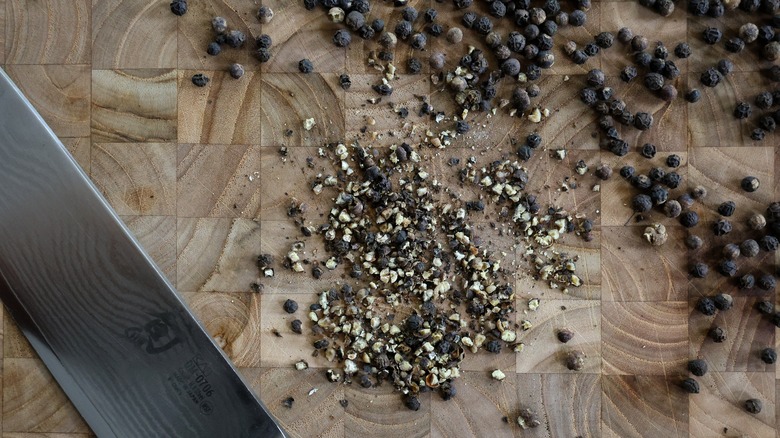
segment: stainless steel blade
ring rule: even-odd
[[[159,270],[37,112],[8,77],[0,70],[0,296],[28,339],[94,432],[101,437],[281,437],[285,435]]]

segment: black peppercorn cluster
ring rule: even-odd
[[[757,108],[762,111],[755,120],[756,126],[751,132],[750,136],[752,140],[757,141],[763,140],[767,134],[775,131],[780,120],[780,109],[774,110],[772,109],[780,104],[780,90],[771,91],[765,91],[758,94],[754,99],[753,104]],[[749,102],[739,102],[735,108],[734,115],[737,119],[748,119],[753,113],[752,108]]]
[[[642,80],[646,88],[660,98],[668,102],[677,98],[679,92],[673,83],[680,74],[680,70],[670,56],[669,49],[660,41],[656,42],[654,47],[649,51],[649,42],[644,36],[636,35],[628,28],[622,28],[619,33],[621,42],[629,46],[633,54],[634,65],[628,65],[621,71],[620,78],[626,82],[632,82],[640,73],[640,68],[644,73]],[[687,58],[690,54],[690,47],[685,43],[679,43],[672,52],[679,58]]]

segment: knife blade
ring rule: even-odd
[[[44,363],[94,432],[101,437],[285,437],[286,435],[193,314],[70,154],[5,72],[0,69],[0,298]]]

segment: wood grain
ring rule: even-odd
[[[91,71],[88,65],[10,65],[7,69],[8,73],[28,98],[54,132],[60,137],[86,137],[90,135],[90,77]]]
[[[260,337],[256,334],[261,330],[260,319],[260,297],[254,293],[210,293],[200,292],[183,294],[187,303],[200,320],[204,322],[207,331],[237,367],[255,367],[260,365]]]
[[[345,436],[375,437],[379,438],[426,437],[431,433],[432,399],[439,395],[429,393],[420,398],[421,406],[418,411],[411,411],[404,406],[400,397],[393,387],[388,384],[369,389],[365,389],[353,384],[345,387],[344,391],[345,399],[350,403],[345,410],[344,424]]]
[[[345,385],[328,383],[322,370],[311,369],[300,371],[288,367],[284,368],[241,368],[242,373],[249,382],[252,388],[260,394],[270,412],[286,427],[286,431],[294,437],[302,438],[316,436],[335,438],[345,436],[345,409],[338,403],[345,398]],[[292,396],[295,400],[292,408],[283,407],[282,401]],[[318,389],[313,395],[308,395],[311,390]]]
[[[98,69],[133,68],[177,68],[177,23],[176,16],[170,13],[170,5],[165,2],[139,2],[131,0],[92,0],[92,23],[91,27],[92,57],[92,67]]]
[[[516,355],[517,373],[573,373],[565,367],[565,357],[569,352],[578,351],[585,354],[585,367],[578,373],[600,373],[602,365],[601,350],[601,316],[600,301],[590,300],[542,300],[540,307],[534,312],[520,310],[525,314],[518,317],[529,320],[534,326],[529,330],[518,332],[518,340],[526,345],[523,352]],[[557,340],[557,333],[563,329],[568,329],[576,333],[570,342],[564,344]],[[517,309],[526,309],[525,303],[518,303]]]
[[[665,245],[659,247],[650,245],[642,236],[645,226],[633,226],[627,227],[611,226],[602,228],[602,258],[603,286],[602,299],[606,301],[619,301],[623,302],[636,301],[685,301],[688,295],[686,266],[688,262],[688,254],[683,242],[687,235],[681,226],[666,227],[669,237]]]
[[[199,291],[210,292],[238,292],[247,291],[251,283],[256,279],[257,274],[255,249],[259,247],[260,225],[254,221],[243,219],[207,218],[177,218],[177,286],[180,291],[189,292]]]
[[[90,49],[90,31],[91,9],[90,0],[46,0],[42,1],[6,0],[6,15],[5,62],[12,64],[87,64],[91,62]]]
[[[697,298],[692,298],[691,303],[689,325],[690,347],[690,358],[704,358],[709,365],[710,369],[716,371],[741,371],[770,372],[775,370],[775,364],[769,365],[760,360],[760,352],[765,348],[772,347],[775,342],[775,328],[767,318],[762,318],[755,309],[755,304],[763,298],[755,297],[745,297],[733,288],[721,288],[722,293],[731,293],[734,298],[734,306],[727,311],[718,312],[714,317],[706,317],[694,309]],[[709,328],[718,326],[726,330],[727,338],[723,343],[718,344],[713,342],[707,335]]]
[[[703,377],[699,378],[701,393],[689,397],[690,437],[708,437],[722,434],[727,427],[729,436],[774,437],[776,432],[775,427],[775,382],[773,373],[709,373]],[[744,410],[744,402],[751,398],[761,399],[763,406],[762,413],[752,415]]]
[[[3,363],[3,432],[47,432],[70,433],[85,433],[89,431],[88,427],[39,359],[9,358]]]
[[[147,69],[145,70],[94,70],[92,77],[92,140],[100,142],[160,142],[176,140],[177,132],[177,105],[176,70]]]
[[[177,282],[176,273],[176,246],[177,242],[176,233],[176,218],[172,216],[122,216],[121,218],[164,274],[175,287]]]
[[[343,141],[345,133],[345,117],[344,90],[338,85],[338,75],[313,73],[308,75],[279,73],[267,73],[262,76],[261,113],[259,122],[262,127],[260,145],[265,146],[320,146],[328,142]],[[312,117],[316,124],[310,131],[305,131],[302,125],[303,121]],[[286,135],[288,130],[292,130],[292,135]]]
[[[602,436],[623,438],[655,436],[674,437],[687,437],[689,428],[689,414],[688,403],[689,397],[666,376],[644,376],[640,375],[614,376],[606,375],[601,377],[602,383]]]
[[[666,376],[684,372],[688,358],[688,319],[687,302],[660,302],[654,303],[632,302],[603,302],[602,307],[602,342],[603,374],[657,375]]]
[[[120,215],[150,215],[164,216],[176,215],[176,145],[168,143],[93,143],[91,158],[91,178]]]
[[[226,71],[203,71],[211,80],[207,87],[201,88],[192,86],[191,78],[197,71],[179,71],[178,79],[180,92],[178,96],[178,140],[182,143],[225,144],[260,144],[262,137],[262,113],[261,92],[263,88],[259,75],[250,71],[238,80],[232,78]]]
[[[238,145],[197,145],[183,144],[178,147],[177,168],[177,216],[182,217],[230,217],[259,218],[261,185],[259,175],[261,168],[261,148]]]

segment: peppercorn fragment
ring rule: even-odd
[[[201,73],[197,73],[192,76],[192,82],[195,86],[200,87],[204,87],[210,82],[210,78],[207,76]]]
[[[725,341],[727,336],[726,335],[726,330],[720,327],[714,327],[709,330],[708,335],[715,343],[721,343]]]
[[[722,236],[727,234],[732,231],[732,224],[728,220],[724,219],[720,219],[714,223],[713,228],[713,232],[715,236]]]
[[[569,370],[574,371],[578,371],[583,369],[584,367],[585,356],[583,352],[579,351],[570,351],[565,358],[565,365]]]

